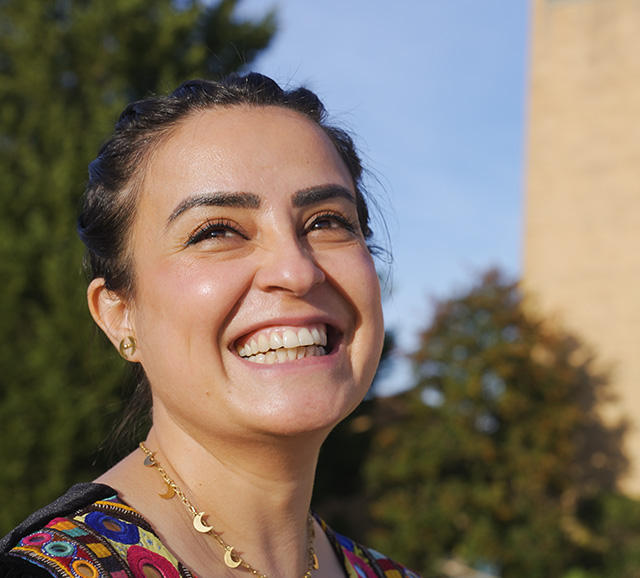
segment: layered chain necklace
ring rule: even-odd
[[[235,548],[226,543],[203,519],[206,515],[205,512],[198,512],[183,492],[168,474],[156,459],[154,454],[141,442],[138,447],[147,455],[144,461],[144,466],[156,468],[167,487],[167,491],[159,497],[169,500],[176,494],[193,517],[193,525],[196,531],[205,534],[210,534],[224,551],[224,561],[227,567],[232,568],[242,567],[258,578],[268,578],[267,576],[254,568],[249,564],[236,552]],[[309,512],[307,520],[308,544],[308,567],[302,578],[312,578],[311,572],[319,567],[313,544],[315,535],[313,518]]]

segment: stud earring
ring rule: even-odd
[[[119,352],[122,357],[127,360],[136,353],[137,345],[136,339],[132,336],[127,336],[120,341],[119,346]]]

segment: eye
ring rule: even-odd
[[[316,231],[330,230],[339,230],[346,231],[350,233],[356,233],[359,229],[357,221],[346,215],[337,211],[325,211],[325,212],[315,215],[309,220],[304,230],[308,233]]]
[[[190,234],[185,246],[189,246],[194,245],[203,241],[212,240],[212,241],[236,238],[246,239],[247,237],[242,233],[237,225],[231,221],[224,219],[218,219],[207,221]]]

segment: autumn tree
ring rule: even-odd
[[[85,284],[80,271],[82,248],[75,234],[76,209],[86,176],[86,168],[126,102],[157,92],[165,92],[182,80],[195,77],[213,77],[245,67],[268,44],[275,30],[274,13],[252,22],[236,17],[237,0],[202,3],[195,0],[112,0],[105,2],[86,0],[0,0],[0,279],[0,370],[0,486],[6,499],[0,512],[0,535],[32,509],[49,501],[75,481],[90,479],[105,466],[106,456],[94,452],[103,441],[120,403],[123,366],[101,339],[94,340],[95,331],[85,306]]]
[[[607,395],[607,377],[594,371],[592,359],[583,344],[529,313],[517,285],[492,270],[467,292],[436,304],[433,322],[420,338],[419,349],[412,355],[416,374],[416,387],[386,403],[394,410],[377,428],[366,465],[367,484],[374,524],[368,540],[424,574],[434,571],[443,560],[454,558],[497,572],[504,578],[561,576],[572,569],[603,564],[603,556],[611,544],[602,530],[607,523],[600,515],[588,515],[588,505],[611,493],[626,464],[620,450],[624,426],[604,426],[596,408]]]

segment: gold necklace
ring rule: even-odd
[[[241,567],[259,578],[268,578],[266,575],[253,568],[236,552],[234,547],[227,544],[203,519],[205,512],[198,512],[185,495],[156,459],[154,454],[141,442],[138,447],[146,454],[144,465],[148,467],[155,467],[160,474],[167,487],[167,492],[158,495],[167,500],[177,495],[188,510],[193,516],[193,526],[199,533],[209,533],[224,550],[224,561],[227,567],[232,568]],[[308,567],[302,578],[312,578],[311,571],[319,568],[318,560],[314,550],[313,543],[315,537],[313,518],[309,512],[307,520],[308,532]]]

